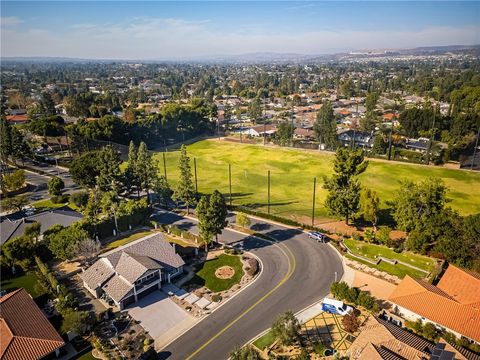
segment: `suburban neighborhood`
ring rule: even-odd
[[[480,47],[478,39],[479,2],[214,2],[32,2],[2,1],[0,85],[0,360],[215,359],[248,360],[290,359],[295,360],[480,360]]]

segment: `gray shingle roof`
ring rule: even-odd
[[[100,259],[82,273],[80,275],[81,279],[92,289],[94,289],[100,286],[111,277],[115,273],[113,269],[109,263],[107,259]]]
[[[130,291],[133,291],[133,285],[129,283],[121,277],[117,275],[113,275],[102,287],[105,292],[109,297],[118,302],[128,295]]]
[[[173,270],[185,264],[182,258],[175,252],[173,248],[165,239],[161,233],[157,232],[144,238],[139,239],[130,243],[113,250],[100,256],[107,258],[115,268],[116,267],[120,258],[121,252],[125,251],[130,255],[138,255],[150,258],[160,264],[162,268],[164,268],[168,271]]]
[[[62,207],[62,208],[46,211],[26,217],[19,218],[15,215],[2,217],[0,225],[0,236],[1,244],[3,244],[7,241],[15,237],[23,235],[25,228],[35,222],[39,222],[41,225],[41,234],[53,226],[57,224],[67,227],[73,223],[80,220],[83,216],[79,213],[67,207]]]
[[[123,251],[115,268],[116,272],[119,274],[132,284],[150,269],[159,269],[162,267],[153,260],[145,256],[133,254],[130,254],[125,251]]]

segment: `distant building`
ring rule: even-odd
[[[298,139],[310,140],[314,140],[315,139],[315,135],[314,131],[310,129],[300,128],[295,128],[294,133],[294,137]]]
[[[403,146],[407,149],[412,150],[419,152],[426,152],[428,148],[428,145],[429,139],[423,138],[416,139],[412,139],[408,138]]]
[[[437,286],[406,276],[389,297],[389,301],[394,304],[396,313],[403,318],[414,322],[419,319],[423,322],[430,322],[434,324],[440,329],[449,331],[459,338],[465,338],[480,345],[480,275],[454,266],[450,264]]]
[[[360,131],[353,130],[349,129],[350,130],[341,130],[337,132],[338,139],[340,143],[344,146],[348,147],[352,145],[354,141],[355,147],[368,148],[373,147],[373,143],[374,137],[371,133]]]
[[[174,247],[166,241],[161,233],[156,233],[140,239],[101,255],[100,259],[80,275],[84,283],[84,287],[96,297],[111,300],[121,309],[125,308],[161,287],[162,282],[168,282],[183,272],[184,261],[175,251]]]
[[[25,289],[21,288],[0,297],[0,331],[1,335],[0,348],[0,360],[34,360],[41,359],[47,356],[59,356],[59,349],[65,345],[64,341]]]
[[[265,136],[269,136],[275,134],[278,128],[274,125],[268,124],[265,125],[259,125],[245,129],[241,132],[244,134],[255,137]]]

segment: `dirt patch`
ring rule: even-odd
[[[216,269],[215,274],[216,277],[220,279],[228,279],[234,276],[235,272],[235,271],[232,267],[228,266],[223,266]]]

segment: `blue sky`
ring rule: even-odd
[[[106,1],[102,2],[76,1],[1,1],[2,56],[59,56],[93,58],[160,59],[270,51],[318,54],[362,49],[391,48],[456,44],[480,44],[480,2],[346,2],[288,1],[244,2],[160,2]]]

